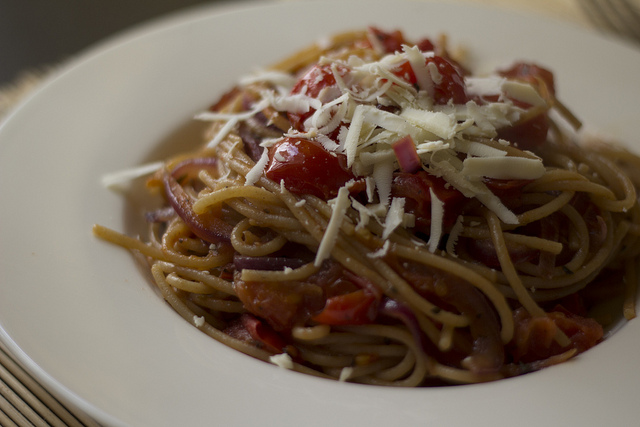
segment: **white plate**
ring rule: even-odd
[[[331,382],[289,372],[244,356],[215,342],[179,318],[155,293],[126,252],[93,238],[91,224],[99,223],[118,229],[128,229],[129,210],[124,199],[100,186],[100,175],[139,164],[195,113],[205,107],[242,75],[269,63],[326,34],[370,24],[404,29],[410,37],[433,36],[445,30],[455,44],[465,44],[480,63],[492,65],[516,59],[533,59],[554,68],[560,97],[589,124],[637,147],[640,53],[632,48],[556,22],[525,15],[450,3],[363,0],[339,1],[264,3],[238,12],[208,7],[177,15],[103,43],[68,66],[22,106],[0,127],[0,337],[44,383],[106,424],[149,426],[204,425],[277,425],[281,426],[376,425],[498,426],[557,425],[603,426],[614,420],[617,425],[638,425],[640,374],[636,360],[640,350],[640,322],[632,321],[606,342],[569,363],[526,376],[484,385],[415,390],[389,389]]]

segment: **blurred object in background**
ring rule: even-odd
[[[21,72],[57,64],[90,45],[128,27],[183,8],[214,1],[198,0],[0,0],[0,86],[17,78]]]

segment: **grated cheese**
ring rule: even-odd
[[[499,179],[522,179],[524,180],[540,178],[545,172],[545,168],[541,160],[518,157],[505,157],[475,157],[464,159],[463,164],[462,175],[472,179],[478,179],[484,177]]]
[[[438,248],[442,235],[444,215],[444,204],[436,195],[431,186],[429,189],[431,200],[431,213],[430,236],[428,243],[428,248],[430,252],[434,253]]]
[[[423,167],[428,173],[445,179],[447,187],[453,187],[469,198],[476,198],[507,224],[517,224],[518,218],[481,182],[484,177],[499,179],[535,179],[544,174],[545,168],[540,159],[507,156],[507,151],[474,141],[475,137],[496,138],[498,129],[515,124],[527,110],[514,105],[514,100],[536,107],[548,107],[547,103],[534,86],[497,75],[464,77],[465,88],[470,98],[483,100],[459,104],[434,105],[434,85],[443,83],[443,73],[436,63],[427,59],[435,54],[422,52],[417,47],[403,46],[401,51],[390,54],[382,54],[380,59],[370,62],[355,56],[344,59],[321,58],[318,64],[329,65],[336,84],[322,88],[316,97],[308,96],[308,86],[293,95],[291,89],[295,83],[294,76],[276,71],[259,71],[239,81],[245,85],[261,82],[269,83],[273,89],[261,91],[262,100],[249,111],[236,114],[230,113],[203,112],[196,119],[223,121],[223,126],[209,143],[209,147],[215,147],[237,124],[269,106],[280,112],[303,113],[313,112],[305,121],[301,130],[290,129],[285,135],[318,141],[330,154],[345,154],[348,166],[358,177],[365,177],[368,206],[349,198],[346,186],[340,189],[332,204],[332,214],[321,240],[314,264],[319,265],[331,252],[348,208],[352,207],[359,213],[358,228],[365,227],[372,218],[381,223],[385,241],[398,226],[411,227],[416,218],[404,213],[404,199],[390,197],[394,171],[398,168],[397,159],[391,147],[394,142],[407,135],[413,138]],[[429,249],[435,252],[442,237],[443,204],[432,194],[432,226]],[[246,177],[246,185],[257,183],[268,163],[267,149]],[[408,63],[416,80],[415,86],[396,72]],[[374,49],[384,48],[376,36],[369,34]],[[455,238],[450,238],[449,252],[453,254]],[[321,84],[324,75],[317,75],[318,81],[309,84]],[[377,192],[379,205],[372,207]],[[486,96],[492,96],[493,102],[486,102]],[[260,144],[266,147],[276,140]],[[498,141],[508,147],[509,141]]]
[[[101,182],[104,187],[114,190],[134,179],[142,177],[153,173],[159,170],[163,167],[164,163],[159,161],[116,172],[106,174],[101,177]]]
[[[200,327],[204,325],[205,321],[204,317],[202,316],[198,316],[194,315],[193,318],[194,325],[199,328]]]
[[[290,356],[286,353],[280,353],[282,354],[273,355],[269,357],[269,361],[273,364],[281,368],[292,370],[294,368],[293,361]]]
[[[449,139],[453,138],[456,132],[456,123],[453,117],[449,114],[442,112],[431,111],[413,108],[405,108],[399,115],[414,125],[418,126],[437,137],[431,139]]]
[[[268,150],[264,148],[260,158],[252,168],[246,175],[245,185],[253,185],[262,175],[267,164],[269,160]]]
[[[385,240],[382,247],[376,251],[371,253],[366,254],[370,258],[382,258],[387,255],[388,251],[390,247],[390,242],[389,240]]]
[[[328,259],[332,250],[335,245],[342,222],[350,205],[349,196],[349,191],[347,186],[343,186],[339,190],[332,207],[332,214],[317,251],[314,263],[316,267],[320,266],[324,260]]]
[[[446,245],[445,249],[446,253],[453,257],[457,257],[457,254],[455,252],[455,246],[457,243],[460,235],[463,230],[463,221],[464,219],[462,215],[459,215],[456,221],[449,234]]]
[[[387,239],[396,228],[403,223],[404,218],[404,214],[405,198],[393,198],[385,219],[384,228],[382,236],[383,239]]]

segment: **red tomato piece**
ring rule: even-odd
[[[435,50],[435,46],[430,39],[426,38],[423,38],[416,43],[416,45],[421,51],[426,52],[434,51]]]
[[[281,282],[264,282],[254,281],[246,282],[236,278],[234,285],[236,293],[246,310],[266,321],[275,331],[289,331],[294,325],[303,323],[313,314],[322,309],[324,302],[323,290],[318,286],[310,283],[293,281]]]
[[[414,214],[416,218],[415,230],[430,234],[431,214],[431,197],[429,189],[432,188],[438,199],[442,201],[444,205],[444,216],[443,225],[450,228],[455,223],[462,205],[466,199],[462,193],[455,189],[448,186],[445,180],[441,178],[433,176],[422,170],[413,174],[401,172],[394,175],[391,193],[393,197],[402,197],[406,199],[405,211]]]
[[[379,42],[383,46],[386,53],[393,53],[402,50],[402,44],[407,44],[401,31],[397,30],[390,32],[386,32],[374,27],[370,27],[369,29]]]
[[[361,289],[351,293],[335,296],[327,299],[324,309],[318,314],[311,319],[317,322],[329,325],[354,325],[371,323],[377,317],[378,306],[376,297]]]
[[[554,77],[552,72],[538,65],[529,63],[519,62],[514,64],[508,69],[499,71],[499,74],[510,79],[525,81],[538,88],[542,82],[551,95],[555,94]]]
[[[246,313],[241,315],[239,319],[235,321],[223,331],[234,338],[247,342],[254,343],[258,347],[274,353],[281,353],[286,346],[284,339],[270,327],[252,315]]]
[[[533,150],[546,142],[549,125],[548,117],[546,113],[541,113],[530,119],[512,126],[498,129],[498,138],[504,139],[510,142],[520,149],[525,150]]]
[[[320,65],[316,64],[302,77],[299,79],[292,89],[291,94],[301,94],[303,93],[312,98],[318,98],[323,89],[331,87],[336,85],[336,80],[330,65]],[[313,115],[316,109],[310,109],[310,111],[303,113],[287,113],[293,128],[297,130],[303,130],[303,124],[306,119]],[[343,66],[338,68],[341,75],[345,75],[347,71]]]
[[[549,313],[543,317],[532,317],[522,308],[518,308],[514,313],[515,328],[514,339],[512,343],[513,349],[514,362],[527,363],[545,359],[571,349],[575,349],[579,352],[583,352],[599,343],[603,337],[603,327],[593,319],[582,317],[561,309]],[[570,340],[570,344],[563,348],[558,345],[554,338],[558,329],[563,331]]]
[[[447,104],[450,100],[455,104],[465,104],[469,99],[461,72],[450,62],[444,58],[438,55],[426,58],[426,64],[434,63],[441,77],[439,82],[434,82],[434,100],[436,104],[442,105]],[[409,62],[404,62],[397,67],[394,73],[399,77],[404,79],[413,85],[417,85],[417,79]]]
[[[266,171],[266,177],[278,183],[284,180],[285,187],[294,194],[310,194],[326,200],[335,197],[342,186],[350,180],[355,179],[355,175],[346,167],[346,159],[345,155],[327,152],[319,143],[309,140],[299,138],[287,137],[270,148],[269,153],[269,161]]]

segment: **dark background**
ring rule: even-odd
[[[199,5],[216,3],[216,0],[0,0],[0,86],[15,80],[21,71],[38,69],[56,64],[76,54],[83,49],[117,32],[183,8]]]

